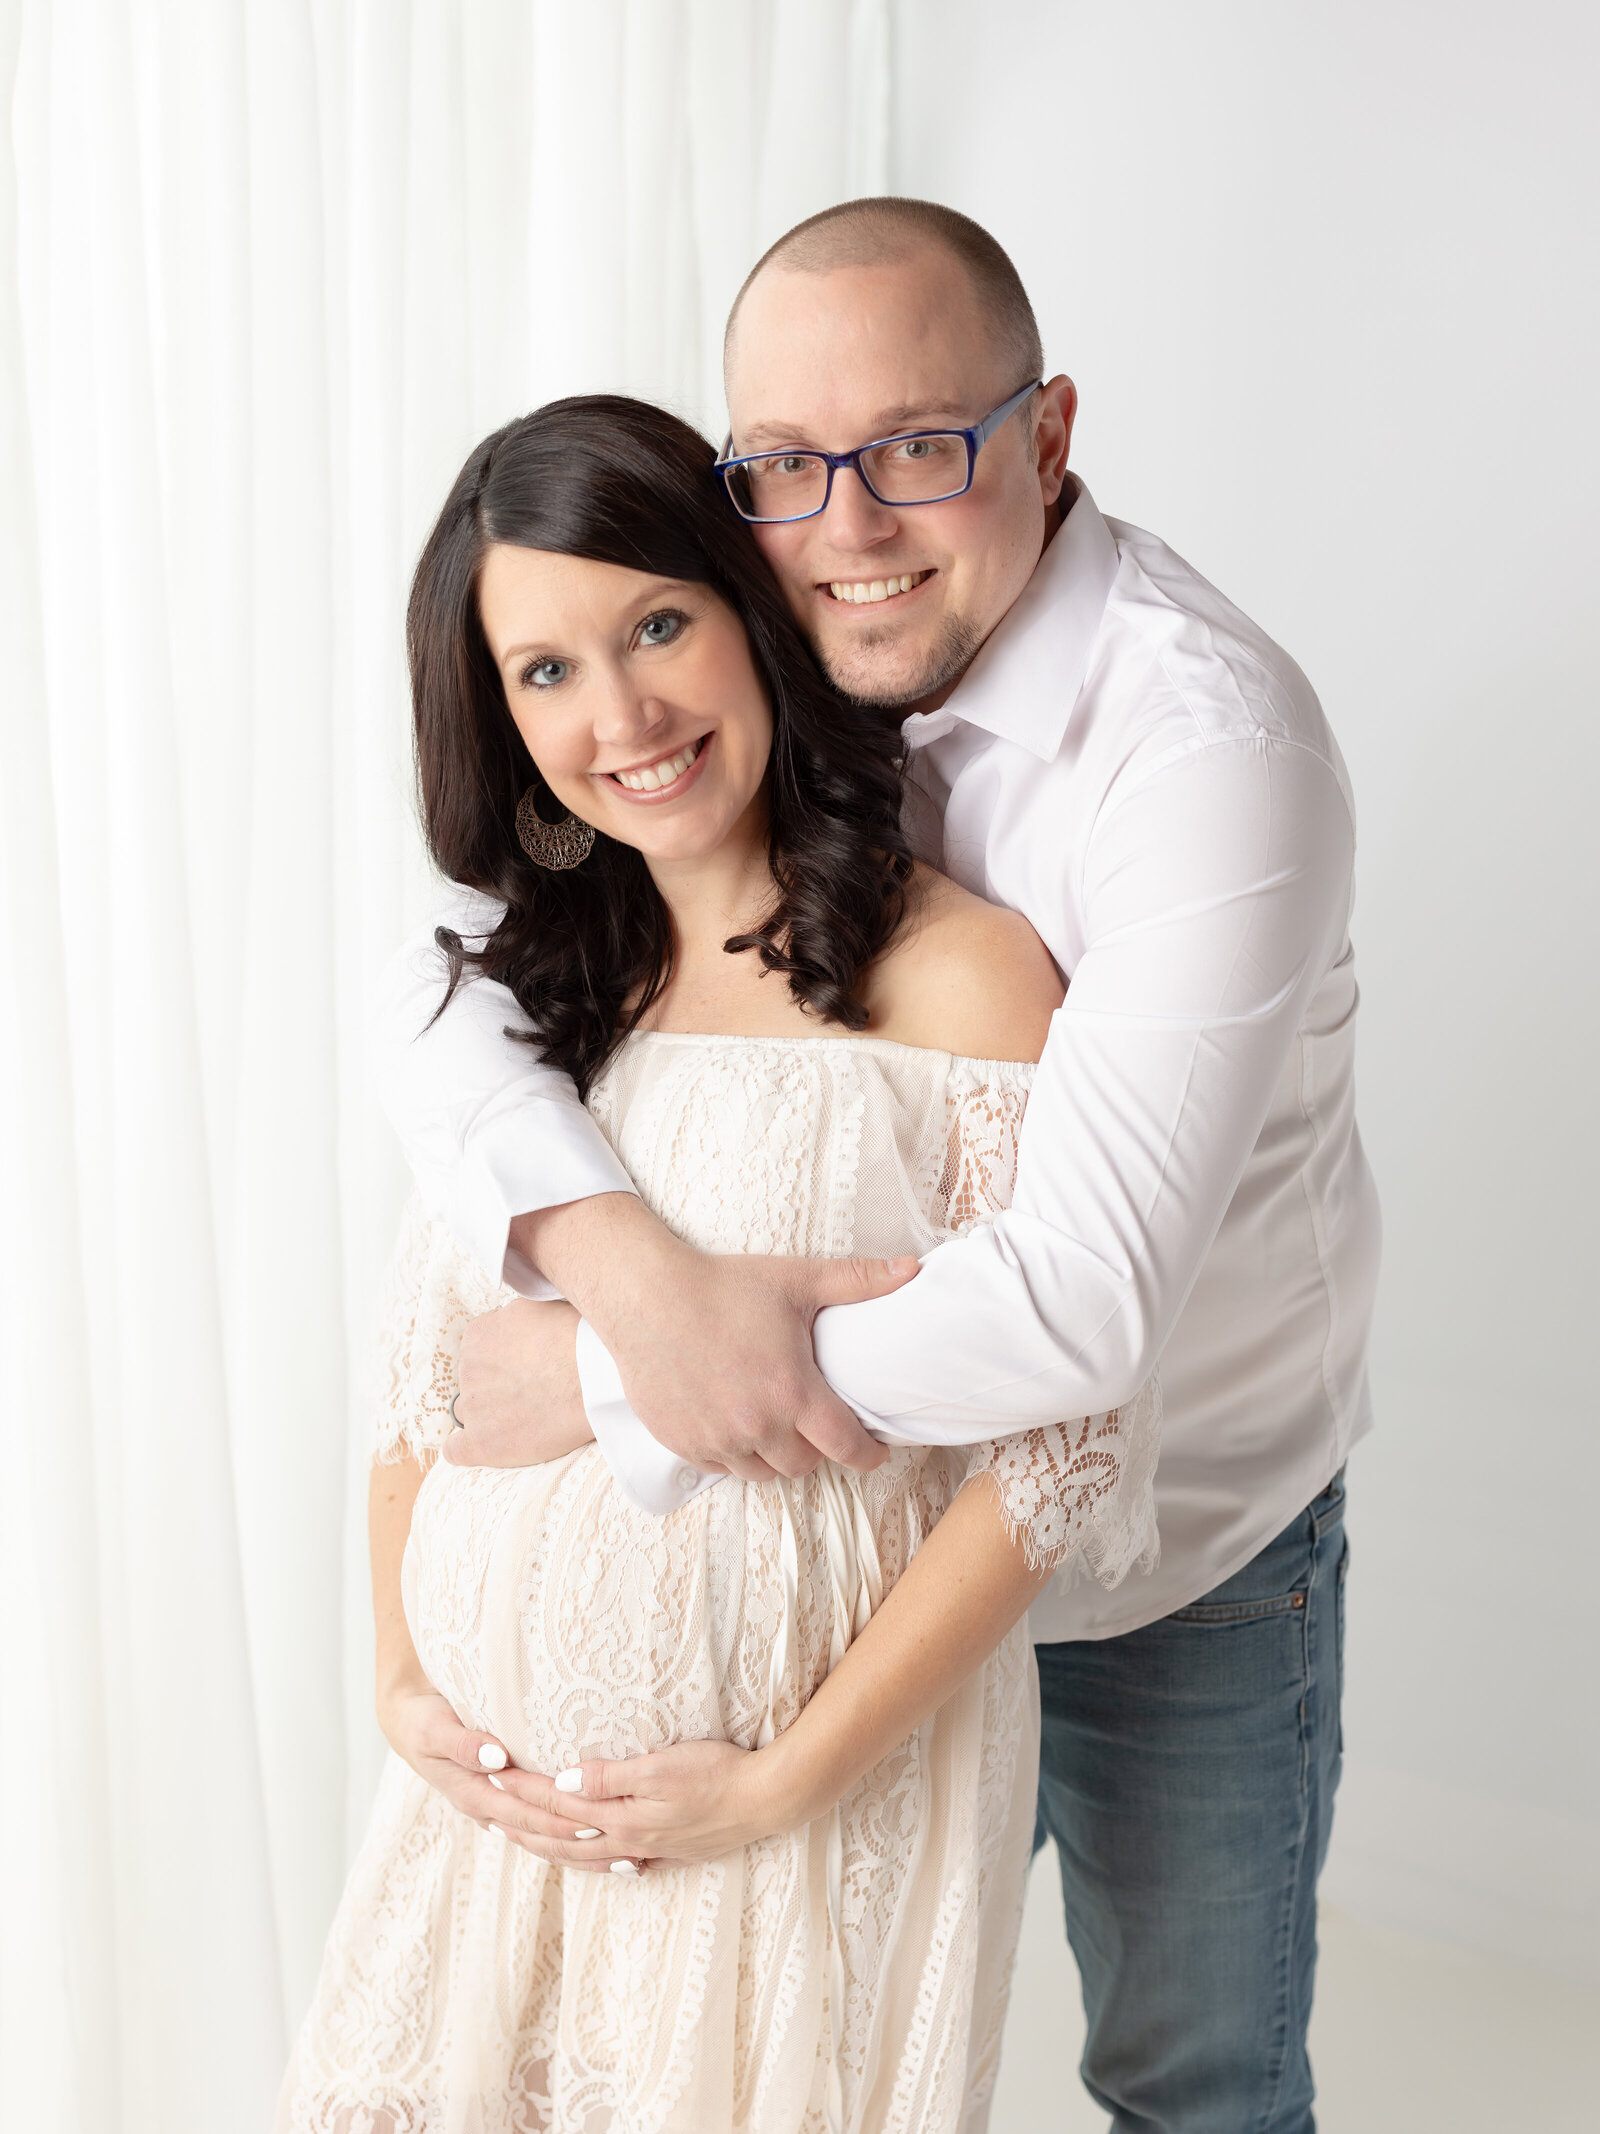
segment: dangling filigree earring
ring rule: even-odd
[[[535,805],[537,788],[531,785],[519,800],[515,820],[516,832],[522,848],[535,863],[552,871],[565,871],[577,867],[587,858],[593,847],[596,835],[594,827],[570,812],[557,824],[548,824],[539,816]]]

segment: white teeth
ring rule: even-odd
[[[919,574],[902,574],[885,580],[875,580],[868,582],[831,581],[829,589],[835,599],[848,603],[877,603],[912,589],[919,580]]]
[[[655,791],[670,785],[696,760],[701,744],[698,740],[673,757],[635,771],[620,772],[613,774],[625,788],[635,791]]]

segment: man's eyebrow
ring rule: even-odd
[[[924,424],[931,419],[948,420],[954,417],[963,428],[969,420],[965,404],[948,400],[932,399],[913,404],[899,405],[879,410],[863,442],[870,442],[903,428]],[[799,446],[808,443],[804,425],[769,422],[754,423],[745,434],[744,451],[762,443],[781,443]]]

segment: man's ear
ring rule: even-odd
[[[1069,377],[1059,373],[1041,388],[1034,430],[1035,454],[1043,504],[1048,508],[1058,500],[1066,474],[1072,433],[1077,407],[1076,389]]]

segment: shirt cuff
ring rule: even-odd
[[[458,1241],[491,1277],[536,1302],[559,1298],[560,1292],[509,1244],[509,1225],[516,1216],[611,1192],[637,1193],[632,1179],[600,1135],[534,1131],[526,1114],[513,1112],[480,1128],[472,1137],[449,1184],[445,1220]]]
[[[616,1364],[588,1322],[579,1319],[576,1336],[576,1358],[581,1397],[597,1443],[622,1494],[639,1509],[660,1516],[672,1511],[718,1479],[676,1456],[650,1435],[627,1401]]]

